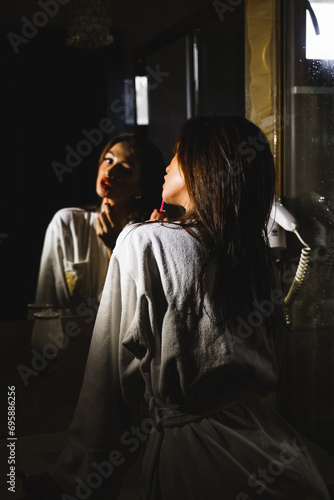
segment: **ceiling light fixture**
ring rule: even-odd
[[[67,45],[72,47],[94,49],[110,45],[115,41],[112,33],[113,24],[111,14],[111,2],[108,0],[96,0],[93,2],[90,0],[71,0],[71,8],[69,11],[68,30]]]

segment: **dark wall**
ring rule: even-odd
[[[0,245],[0,273],[1,291],[0,320],[22,319],[26,317],[26,304],[34,301],[35,290],[40,256],[46,227],[56,210],[65,206],[82,205],[95,200],[95,183],[98,157],[103,143],[111,136],[124,131],[126,127],[120,105],[111,107],[111,103],[123,100],[123,64],[122,41],[116,34],[114,46],[91,50],[66,47],[66,32],[46,27],[26,43],[18,45],[16,54],[7,36],[9,32],[19,33],[18,28],[1,27],[2,107],[2,163],[0,177],[1,194]],[[94,128],[94,134],[88,139],[83,131],[91,132]],[[69,151],[76,151],[75,157],[67,157]],[[66,171],[62,171],[60,164],[65,165]]]

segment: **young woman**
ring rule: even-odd
[[[70,446],[59,459],[52,473],[52,481],[67,494],[61,498],[113,499],[117,497],[124,472],[144,443],[145,451],[142,463],[142,500],[247,500],[259,497],[267,499],[329,500],[327,490],[303,443],[295,432],[279,414],[256,396],[276,384],[281,363],[286,327],[282,310],[283,296],[275,278],[274,266],[267,243],[266,228],[274,192],[274,165],[269,146],[260,130],[246,119],[230,117],[193,118],[185,124],[176,146],[175,156],[166,171],[163,196],[166,203],[184,206],[185,215],[177,221],[155,221],[125,228],[119,237],[112,256],[93,335],[82,391],[70,430]],[[150,412],[145,415],[140,410],[143,396]]]
[[[111,139],[105,146],[100,156],[96,185],[96,192],[100,201],[91,209],[75,208],[64,208],[56,213],[47,229],[42,254],[35,302],[51,303],[54,309],[61,309],[75,314],[83,306],[88,298],[99,303],[111,254],[120,231],[129,223],[147,220],[152,212],[152,208],[158,204],[163,176],[162,156],[154,145],[132,134],[122,134]]]

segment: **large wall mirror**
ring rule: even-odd
[[[33,2],[14,6],[2,6],[3,11],[1,31],[4,48],[2,53],[3,83],[3,165],[1,171],[1,203],[0,252],[1,292],[0,321],[4,322],[27,319],[27,303],[34,302],[40,258],[46,228],[54,213],[62,207],[85,205],[95,199],[95,180],[102,143],[116,133],[138,129],[162,149],[166,164],[170,160],[174,143],[181,125],[189,117],[198,113],[244,114],[244,3],[228,10],[223,17],[212,2],[198,0],[173,3],[162,12],[151,2],[141,8],[137,5],[125,12],[119,1],[107,11],[114,19],[112,31],[113,43],[95,47],[69,43],[68,17],[79,2],[59,4],[59,12],[46,22],[46,15],[40,14]],[[149,77],[149,122],[145,125],[137,124],[131,94],[135,78],[139,73]]]

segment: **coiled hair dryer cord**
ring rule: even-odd
[[[304,246],[301,251],[300,259],[294,279],[286,296],[284,300],[286,320],[288,324],[291,324],[291,319],[290,315],[289,310],[301,286],[306,278],[308,274],[311,249],[302,239],[296,229],[292,232],[294,232],[300,241]]]

